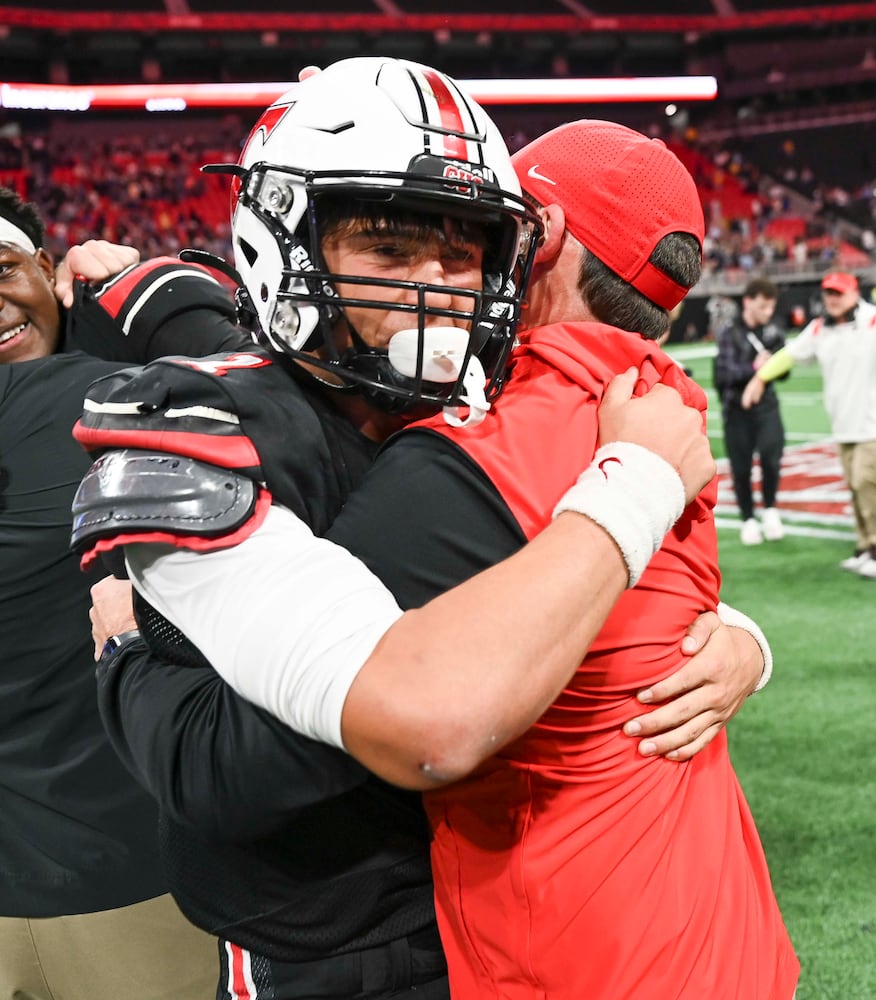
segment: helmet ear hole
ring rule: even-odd
[[[249,266],[253,267],[258,256],[257,250],[248,242],[246,240],[240,239],[238,241],[238,245],[246,260]]]

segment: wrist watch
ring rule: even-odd
[[[113,657],[116,652],[134,640],[139,638],[140,634],[139,630],[134,629],[110,636],[106,641],[101,652],[99,663],[105,663]]]

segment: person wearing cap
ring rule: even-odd
[[[742,522],[740,538],[744,545],[760,544],[763,540],[778,541],[784,536],[782,521],[776,505],[784,443],[784,428],[775,388],[769,387],[757,406],[743,409],[741,399],[744,389],[754,372],[786,344],[784,331],[773,319],[779,295],[777,286],[766,278],[754,278],[748,282],[743,292],[740,314],[719,329],[717,335],[717,350],[714,361],[714,383],[720,397],[726,451],[730,462],[734,490]],[[761,476],[760,488],[763,504],[761,519],[756,519],[752,486],[752,469],[755,453],[759,460]]]
[[[424,796],[433,831],[433,863],[438,911],[454,998],[484,997],[616,1000],[621,997],[791,1000],[800,968],[775,900],[760,839],[732,768],[724,733],[685,764],[644,758],[628,745],[622,718],[637,689],[668,674],[677,626],[694,608],[715,608],[720,584],[713,510],[717,487],[713,481],[687,509],[635,585],[619,600],[576,675],[535,726],[464,780]],[[561,126],[529,144],[512,158],[522,187],[541,215],[544,226],[511,379],[496,407],[495,423],[457,433],[440,428],[501,493],[526,537],[576,501],[568,495],[556,506],[569,465],[595,449],[599,474],[581,477],[581,498],[632,472],[619,452],[600,458],[594,420],[596,405],[615,373],[637,367],[640,389],[668,383],[705,416],[706,396],[656,344],[669,325],[668,313],[699,279],[704,218],[695,183],[678,159],[661,143],[615,123],[582,120]],[[615,507],[601,512],[606,524],[625,514]]]
[[[545,226],[507,387],[481,423],[454,429],[439,417],[408,426],[386,443],[360,490],[352,492],[329,532],[332,540],[356,552],[411,607],[508,556],[569,510],[583,510],[615,538],[629,571],[628,585],[568,688],[535,726],[502,750],[503,735],[474,755],[432,758],[436,732],[446,732],[442,680],[454,701],[473,703],[495,653],[495,642],[470,652],[471,626],[461,627],[455,657],[426,674],[420,653],[403,669],[382,670],[367,662],[346,692],[340,724],[343,747],[373,771],[393,782],[422,789],[431,823],[436,907],[454,998],[549,996],[559,998],[632,996],[791,999],[799,968],[774,899],[760,842],[729,762],[722,722],[707,726],[708,746],[692,731],[697,756],[638,745],[644,721],[637,692],[648,704],[662,701],[689,617],[718,607],[719,578],[713,513],[715,482],[690,504],[646,568],[646,542],[624,535],[640,504],[662,506],[669,483],[645,475],[636,446],[600,449],[597,406],[610,401],[618,374],[640,392],[672,388],[697,414],[704,435],[706,396],[656,344],[668,327],[668,314],[700,276],[703,217],[693,180],[663,144],[611,123],[578,122],[534,142],[515,157],[517,176]],[[187,634],[230,685],[295,728],[302,725],[293,700],[281,695],[295,675],[271,605],[257,588],[239,586],[247,561],[274,580],[288,580],[290,561],[277,528],[223,551],[187,559],[172,553],[162,556],[156,582],[140,566],[137,587]],[[169,599],[170,583],[214,605],[218,587],[230,594],[234,579],[234,611],[248,622],[246,630],[215,629],[184,599]],[[516,612],[507,628],[557,641],[556,619],[544,614],[535,625],[509,591],[502,601]],[[428,678],[435,709],[407,719],[396,710],[411,686],[419,691]],[[462,605],[485,623],[496,615],[475,597]],[[328,743],[333,732],[317,719],[307,734]],[[246,658],[248,637],[259,636],[259,656]],[[571,492],[563,491],[583,463],[588,470]]]
[[[134,546],[128,561],[148,602],[192,638],[206,660],[170,672],[165,656],[157,671],[134,649],[100,670],[101,704],[117,745],[158,790],[177,844],[170,858],[189,909],[226,939],[224,972],[270,968],[274,995],[304,996],[312,976],[353,976],[364,952],[372,975],[355,989],[381,990],[375,965],[400,975],[394,990],[401,995],[409,934],[417,938],[417,952],[434,956],[428,829],[417,804],[373,780],[326,805],[284,814],[280,806],[296,794],[292,777],[275,797],[274,786],[308,762],[313,749],[292,753],[287,729],[264,749],[265,716],[232,703],[211,666],[225,668],[228,681],[257,681],[253,699],[300,728],[303,716],[285,718],[308,703],[307,735],[343,746],[382,776],[414,788],[432,787],[464,773],[508,738],[508,720],[524,708],[531,722],[551,700],[538,693],[558,655],[571,650],[566,677],[586,646],[579,629],[603,618],[620,589],[639,576],[663,529],[649,524],[679,494],[639,448],[625,451],[625,478],[603,490],[597,467],[595,547],[547,532],[582,519],[567,513],[538,538],[556,548],[523,547],[527,537],[504,498],[456,444],[429,424],[395,436],[346,503],[327,535],[364,559],[410,612],[379,641],[350,684],[360,654],[333,658],[343,674],[324,700],[289,696],[287,669],[310,648],[289,643],[292,630],[316,629],[315,652],[357,627],[379,590],[335,550],[324,570],[317,543],[276,502],[262,525],[238,543],[199,554]],[[377,257],[381,282],[426,266],[438,281],[479,257],[478,245],[457,248],[445,223],[395,217],[393,204],[366,200],[366,212],[353,199],[332,240],[333,251]],[[643,761],[668,750],[681,760],[706,744],[754,685],[763,661],[747,636],[716,685],[678,680],[681,702],[649,714],[634,697],[625,708],[641,720],[625,739],[634,754],[661,712],[686,716],[675,744],[652,737],[641,749]],[[233,403],[246,406],[246,433],[258,433],[260,412],[312,385],[289,363],[271,384],[267,365],[252,370],[251,392]],[[299,434],[293,451],[284,436],[260,457],[269,480],[286,488],[284,458],[304,451],[304,468],[294,467],[314,497],[326,462],[322,451],[312,458]],[[365,402],[351,392],[339,398],[324,382],[307,395],[308,405],[346,442],[372,456],[338,413],[344,402]],[[642,399],[626,401],[635,379],[625,372],[602,406],[603,434],[607,416],[679,396],[664,384]],[[120,395],[143,387],[134,380],[93,401],[90,420],[112,430],[135,409],[121,405]],[[695,449],[702,443],[700,412],[680,404],[673,417],[646,423],[655,443],[676,436],[676,421],[693,421]],[[595,422],[559,465],[553,483],[583,454],[592,465]],[[243,769],[253,775],[246,809],[227,797]],[[450,608],[450,637],[430,626],[438,607]],[[478,577],[466,578],[514,553],[521,559]],[[648,687],[655,704],[672,694],[663,680]],[[672,638],[674,666],[678,666],[686,622]],[[420,636],[400,657],[394,634]],[[312,677],[316,694],[332,675],[321,669]],[[171,703],[182,684],[199,697]],[[246,741],[226,722],[247,719]],[[344,483],[362,468],[359,459],[346,465]],[[310,766],[300,785],[327,775]],[[230,394],[234,379],[221,372],[215,376]],[[653,484],[649,491],[627,489],[639,478]],[[333,512],[327,501],[315,521],[321,525]],[[349,120],[349,87],[344,87],[344,121]],[[214,374],[200,372],[198,385],[213,384]],[[464,579],[464,587],[424,604]],[[357,418],[380,416],[363,405]],[[421,962],[419,976],[440,971]],[[502,430],[489,411],[483,424]],[[301,88],[296,109],[304,111],[306,94]],[[635,420],[623,419],[626,441]],[[290,143],[280,155],[301,152]],[[222,870],[221,886],[208,873]],[[423,72],[407,67],[407,80]],[[604,520],[615,506],[621,517]]]
[[[44,248],[45,225],[36,208],[8,189],[0,188],[0,661],[0,860],[0,997],[36,1000],[154,1000],[155,996],[208,1000],[214,989],[215,941],[184,918],[170,894],[159,854],[156,806],[113,751],[98,715],[89,624],[90,589],[100,574],[83,574],[69,544],[73,495],[90,462],[70,434],[90,382],[125,367],[133,345],[153,340],[153,326],[193,323],[209,331],[217,304],[227,317],[233,310],[227,296],[207,273],[175,263],[172,301],[165,281],[151,297],[146,286],[169,275],[167,260],[129,269],[108,299],[77,284],[77,302],[69,309],[56,299],[55,289],[70,286],[70,261],[56,269]],[[137,263],[137,252],[95,240],[71,256],[77,273],[96,278]],[[133,300],[138,308],[125,340],[104,338],[112,301],[123,313]],[[114,361],[88,355],[114,344]],[[214,337],[212,350],[230,344]]]
[[[770,383],[788,372],[796,364],[818,363],[822,369],[824,405],[830,421],[832,435],[838,443],[843,472],[850,490],[855,522],[856,551],[840,563],[840,567],[870,580],[876,580],[876,306],[862,299],[857,276],[839,271],[826,274],[820,283],[824,313],[809,322],[797,337],[774,355],[752,376],[743,393],[742,407],[752,407],[758,404]]]

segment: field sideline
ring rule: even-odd
[[[714,344],[669,347],[709,394],[709,433],[722,477],[717,514],[723,599],[755,617],[769,636],[775,659],[775,675],[765,691],[751,698],[728,729],[731,753],[764,842],[778,899],[803,967],[796,1000],[876,1000],[876,747],[872,738],[876,713],[876,583],[839,570],[836,564],[853,549],[852,517],[820,397],[820,376],[817,368],[798,368],[778,387],[788,442],[779,499],[788,534],[782,541],[744,548],[739,541],[739,520],[726,470],[719,410],[711,379]]]

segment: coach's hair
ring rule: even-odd
[[[12,189],[0,186],[0,215],[17,226],[28,236],[37,248],[44,246],[45,240],[45,225],[38,209],[34,203],[24,201],[17,192]]]
[[[583,247],[578,279],[578,291],[597,321],[631,332],[639,333],[646,339],[657,340],[670,329],[669,311],[652,302],[621,278],[590,251]],[[661,239],[650,256],[649,261],[680,285],[688,289],[694,286],[700,278],[702,266],[701,248],[695,237],[686,233],[670,233]]]

